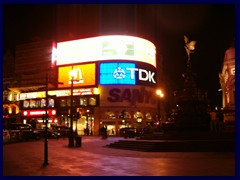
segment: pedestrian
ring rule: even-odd
[[[215,112],[214,110],[210,112],[210,119],[211,117],[210,126],[210,132],[217,132],[217,117],[216,110]]]
[[[102,139],[106,139],[106,130],[105,126],[104,126],[100,128],[100,134],[102,137]]]
[[[220,111],[222,110],[218,111],[217,115],[218,127],[218,132],[222,132],[223,131],[224,121],[224,116],[222,111]]]
[[[108,137],[107,132],[107,126],[104,126],[104,139],[106,139]]]
[[[89,136],[89,128],[87,126],[86,131],[86,135]]]

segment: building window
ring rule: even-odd
[[[134,115],[134,119],[143,118],[143,114],[140,112],[136,112]]]
[[[66,107],[66,103],[67,105],[66,100],[67,99],[61,99],[60,102],[60,107]]]
[[[30,103],[29,100],[24,100],[23,102],[23,106],[24,108],[28,108]]]
[[[49,99],[49,103],[48,106],[50,107],[54,107],[54,99]]]
[[[71,98],[67,98],[67,106],[70,107],[71,105]]]
[[[16,101],[20,100],[18,99],[18,95],[19,94],[15,93],[14,94],[13,100]]]
[[[41,107],[45,107],[46,105],[46,100],[45,99],[41,99]]]
[[[151,114],[150,113],[146,113],[146,119],[151,120],[152,118]]]
[[[105,114],[105,118],[110,119],[115,119],[116,117],[114,113],[109,111],[110,112],[106,112]]]
[[[35,108],[36,106],[36,101],[34,100],[30,100],[30,108]]]
[[[80,106],[87,106],[87,98],[80,98]]]
[[[127,119],[131,119],[131,114],[129,112],[125,112],[125,118]]]
[[[90,98],[89,99],[89,105],[92,106],[96,106],[96,101],[97,103],[96,98],[92,97]]]
[[[41,107],[41,100],[36,100],[35,105],[37,108]]]

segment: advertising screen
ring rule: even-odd
[[[132,74],[131,76],[131,72],[126,70],[128,68],[135,68],[135,64],[133,63],[100,63],[100,84],[135,84],[136,82],[135,74]]]
[[[132,36],[114,35],[107,36],[102,36],[90,38],[61,42],[57,43],[57,48],[56,52],[57,56],[57,66],[71,64],[91,62],[102,61],[109,60],[107,61],[123,60],[143,62],[152,65],[156,68],[156,48],[153,43],[145,39],[137,37]]]
[[[102,85],[108,85],[117,84],[122,85],[120,84],[131,85],[136,85],[134,84],[141,85],[152,86],[156,85],[156,68],[153,67],[149,65],[138,63],[133,63],[117,62],[113,63],[109,62],[110,63],[100,63],[100,72],[99,76],[100,82],[98,82]]]
[[[58,85],[59,88],[68,87],[72,86],[71,85],[71,77],[73,77],[73,83],[74,87],[80,86],[88,86],[95,85],[96,81],[96,73],[95,75],[96,68],[95,64],[86,64],[82,65],[78,65],[70,66],[59,67],[58,72],[58,82],[64,83]],[[74,74],[71,74],[72,71],[74,71]]]

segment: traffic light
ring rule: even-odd
[[[47,123],[49,119],[49,115],[47,114],[46,114],[46,119]]]
[[[44,122],[45,119],[48,123],[49,115],[47,114],[42,114],[42,118]]]

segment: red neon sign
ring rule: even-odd
[[[41,116],[46,114],[46,112],[43,108],[43,110],[41,109],[39,110],[24,110],[22,113],[23,116],[30,117],[37,116]],[[48,109],[48,111],[47,111],[49,116],[55,116],[56,114],[56,109]]]

